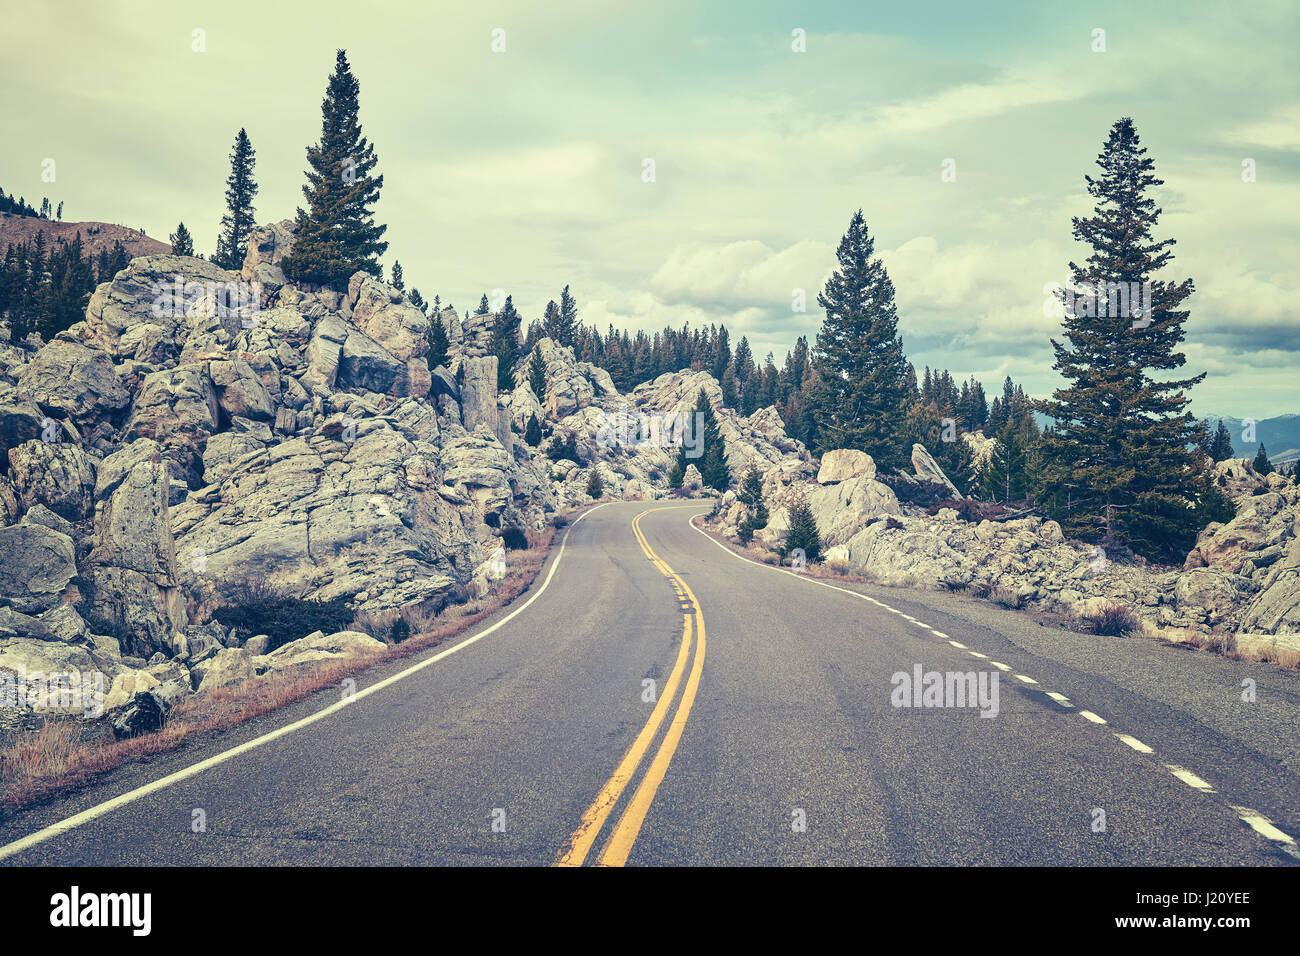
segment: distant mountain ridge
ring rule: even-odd
[[[1253,459],[1260,444],[1264,445],[1269,458],[1275,466],[1300,461],[1300,414],[1285,414],[1255,421],[1255,440],[1249,443],[1243,439],[1245,419],[1214,413],[1201,416],[1208,422],[1212,433],[1221,419],[1227,427],[1233,444],[1234,456]],[[1040,412],[1035,412],[1034,417],[1040,429],[1052,424],[1052,418]]]

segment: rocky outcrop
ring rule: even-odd
[[[95,491],[97,502],[86,579],[91,591],[87,611],[102,628],[122,638],[128,651],[145,656],[171,647],[171,635],[188,624],[184,597],[179,587],[174,539],[170,530],[168,504],[169,478],[162,447],[149,439],[140,439],[106,459],[101,465]]]
[[[292,221],[257,228],[240,273],[228,272],[202,259],[165,255],[140,257],[94,292],[84,320],[34,352],[25,344],[0,350],[0,599],[0,664],[50,670],[89,667],[106,675],[111,722],[120,735],[155,727],[177,697],[194,689],[235,685],[252,677],[376,647],[366,635],[315,635],[265,655],[268,637],[240,641],[205,620],[245,583],[254,582],[290,597],[372,611],[459,599],[472,582],[491,588],[499,577],[486,573],[505,527],[540,529],[555,512],[590,502],[587,486],[596,472],[608,496],[645,500],[664,494],[684,422],[701,388],[714,397],[734,476],[750,465],[790,476],[812,474],[807,452],[787,437],[774,408],[746,417],[720,406],[721,390],[707,373],[679,372],[620,395],[608,374],[546,338],[535,345],[547,370],[543,395],[532,394],[523,355],[513,369],[519,388],[498,395],[493,313],[460,318],[450,308],[429,319],[398,290],[366,272],[353,275],[345,290],[303,287],[286,280],[280,264],[293,243]],[[450,342],[447,367],[427,367],[430,321],[442,322]],[[525,445],[520,436],[534,415],[548,434],[539,447]],[[572,441],[572,452],[546,454],[554,440]]]

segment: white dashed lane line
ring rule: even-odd
[[[1177,778],[1191,787],[1205,793],[1215,793],[1214,788],[1207,782],[1192,772],[1173,764],[1163,765]]]
[[[1283,844],[1289,847],[1294,847],[1296,842],[1293,838],[1273,825],[1267,818],[1255,811],[1244,807],[1232,807],[1242,820],[1253,829],[1270,840]]]
[[[836,590],[871,603],[889,612],[900,616],[945,641],[954,648],[966,651],[972,657],[986,661],[1003,672],[1013,671],[1009,665],[990,660],[986,655],[972,650],[943,632],[874,598],[781,568],[770,568],[781,573],[791,574],[811,583]],[[1281,845],[1287,853],[1300,859],[1300,852],[1294,839],[1256,811],[1236,806],[1230,807],[1247,825],[1266,838]],[[1177,765],[1165,763],[1164,767],[1179,780],[1202,793],[1218,794],[1211,785],[1196,774]],[[1131,735],[1115,732],[1114,736],[1137,752],[1151,756],[1155,750]],[[737,554],[716,540],[691,520],[691,525],[722,550],[741,560],[750,560]],[[1067,697],[1057,692],[1043,691],[1052,700],[1064,707],[1074,709],[1074,705]],[[1093,724],[1106,725],[1106,720],[1090,710],[1080,709],[1078,714]],[[1035,679],[1016,673],[1013,677],[1027,685],[1039,685]]]
[[[1141,753],[1148,754],[1154,753],[1153,749],[1141,741],[1129,735],[1120,733],[1115,733],[1116,737],[1131,748]]]

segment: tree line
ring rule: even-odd
[[[112,251],[102,248],[96,257],[84,249],[80,231],[72,241],[57,240],[51,245],[41,230],[30,241],[8,244],[0,270],[0,314],[9,324],[13,340],[18,341],[35,332],[46,342],[84,317],[84,313],[96,285],[109,279],[128,264],[128,256],[120,241],[115,242]]]

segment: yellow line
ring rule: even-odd
[[[698,689],[706,647],[705,627],[701,610],[693,594],[686,588],[695,609],[698,632],[698,644],[691,673],[675,716],[656,755],[614,830],[598,861],[601,866],[624,866],[638,836],[646,815],[676,751]]]
[[[648,721],[625,755],[612,776],[601,790],[592,804],[584,814],[578,827],[571,836],[566,850],[558,862],[558,866],[581,866],[609,815],[640,763],[662,722],[681,677],[691,644],[690,618],[686,617],[680,651],[672,673]]]
[[[652,549],[640,528],[640,520],[648,514],[669,508],[653,508],[638,514],[631,523],[634,536],[649,560],[668,578],[680,596],[688,596],[693,607],[700,640],[686,691],[667,733],[631,803],[620,819],[598,862],[602,865],[622,865],[629,853],[679,740],[698,686],[704,650],[704,622],[698,603],[683,581]],[[684,613],[682,642],[673,670],[650,717],[612,775],[584,814],[557,865],[562,866],[581,866],[613,809],[635,773],[659,729],[675,695],[690,654],[692,635],[692,616]],[[654,783],[646,787],[653,774]]]

